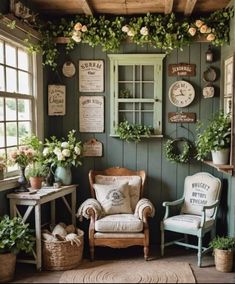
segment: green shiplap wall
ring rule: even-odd
[[[195,161],[185,165],[179,164],[172,164],[165,159],[163,152],[163,146],[168,135],[175,137],[186,137],[193,141],[195,140],[195,124],[183,124],[183,127],[173,124],[168,123],[168,112],[181,110],[171,104],[168,98],[168,90],[170,85],[176,80],[183,79],[192,83],[195,89],[196,93],[195,99],[191,105],[182,111],[196,112],[197,119],[206,122],[220,107],[220,48],[213,48],[217,59],[210,65],[205,62],[205,53],[208,48],[208,44],[204,43],[195,43],[189,47],[185,47],[183,51],[175,50],[164,58],[163,83],[163,131],[165,138],[161,139],[158,138],[146,139],[138,144],[124,142],[117,138],[110,137],[110,78],[108,53],[103,52],[99,47],[93,48],[83,44],[76,46],[78,47],[67,56],[62,45],[60,48],[61,55],[59,59],[57,72],[45,71],[45,103],[47,100],[47,95],[46,88],[48,84],[55,83],[65,84],[67,92],[66,97],[67,102],[66,109],[66,115],[62,117],[45,117],[45,136],[48,137],[52,135],[62,136],[66,136],[69,130],[76,129],[79,138],[84,142],[91,138],[95,138],[103,143],[103,157],[99,158],[85,158],[82,167],[73,170],[73,174],[74,182],[79,184],[78,197],[78,206],[83,201],[90,196],[88,180],[88,173],[90,169],[101,169],[113,166],[127,167],[134,170],[139,169],[144,169],[147,173],[147,182],[145,190],[145,197],[149,198],[154,204],[156,208],[156,214],[154,218],[150,220],[151,240],[152,243],[159,243],[160,239],[159,227],[160,221],[163,218],[164,212],[162,205],[163,201],[176,199],[182,196],[184,179],[188,175],[201,171],[206,171],[220,177],[225,185],[223,191],[223,195],[228,189],[228,184],[229,176],[218,173],[215,169]],[[105,133],[79,133],[79,95],[105,95]],[[78,63],[79,59],[102,59],[105,63],[105,93],[79,93],[78,88]],[[192,77],[169,77],[167,73],[168,64],[174,63],[189,63],[196,64],[196,76]],[[214,84],[216,92],[215,97],[206,99],[202,95],[202,88],[206,85],[202,78],[203,73],[209,66],[213,66],[217,71],[218,77]],[[158,53],[163,51],[152,48],[147,45],[141,47],[131,43],[122,45],[118,53]],[[63,63],[67,60],[72,60],[75,64],[77,68],[77,74],[72,78],[67,78],[63,76],[61,71]],[[220,224],[226,224],[220,227],[220,231],[227,231],[227,216],[231,212],[227,212],[227,207],[225,203],[219,214]],[[84,226],[85,221],[78,226]],[[47,113],[47,105],[45,105],[45,110]],[[222,196],[225,201],[227,197]]]

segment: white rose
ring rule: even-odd
[[[87,26],[85,25],[83,25],[81,30],[82,32],[86,32],[87,30]]]
[[[76,154],[79,155],[81,154],[81,152],[80,148],[76,146],[75,149],[74,149]]]
[[[56,155],[61,154],[61,152],[60,148],[56,147],[53,152],[54,152]]]
[[[79,31],[82,29],[82,24],[79,22],[75,24],[74,29],[74,30]]]
[[[63,149],[62,151],[62,155],[65,157],[70,157],[70,150],[68,149]]]
[[[43,156],[47,156],[49,153],[49,148],[47,147],[43,149]]]
[[[215,35],[212,33],[210,33],[207,37],[206,39],[209,41],[213,41],[215,39]]]
[[[127,33],[128,36],[133,37],[135,34],[136,33],[132,30],[129,30]]]
[[[190,29],[189,27],[188,33],[192,36],[194,36],[196,33],[196,29],[192,27]]]
[[[61,145],[62,148],[68,148],[69,147],[69,143],[67,142],[62,142]]]
[[[75,42],[81,42],[81,38],[75,35],[73,35],[72,38]]]
[[[202,25],[200,29],[201,34],[202,33],[206,33],[206,32],[208,28],[208,26],[206,25]]]
[[[148,33],[148,28],[146,27],[142,27],[140,31],[141,34],[145,36],[148,35],[149,31]]]
[[[200,20],[196,20],[195,24],[197,28],[198,27],[199,29],[203,24],[204,26],[204,22]]]
[[[129,31],[129,27],[126,25],[122,27],[122,31],[126,33],[130,32]]]
[[[57,155],[57,159],[60,161],[65,160],[65,157],[61,154],[63,153],[58,153]]]

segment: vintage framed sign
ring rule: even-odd
[[[91,139],[87,141],[83,144],[83,156],[90,157],[101,157],[102,155],[102,143],[99,141],[95,139]]]
[[[48,115],[51,116],[61,115],[65,115],[66,111],[66,86],[64,85],[48,85]]]
[[[195,123],[196,121],[196,113],[190,112],[169,112],[168,115],[168,122],[173,123]]]
[[[104,96],[81,96],[79,99],[79,131],[82,132],[104,132]]]
[[[224,97],[234,96],[233,95],[233,90],[234,70],[234,60],[232,55],[231,57],[227,58],[224,62]]]
[[[180,63],[178,64],[169,64],[168,67],[168,75],[171,76],[195,76],[196,74],[196,64],[190,64]]]
[[[79,60],[79,92],[104,92],[104,61],[102,60]]]

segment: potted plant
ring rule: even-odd
[[[197,134],[196,147],[197,153],[196,158],[199,160],[204,160],[208,155],[211,151],[212,156],[212,160],[214,164],[227,164],[228,162],[230,146],[231,134],[231,122],[229,114],[225,114],[221,111],[216,113],[210,121],[206,128],[202,131],[204,124],[199,122],[197,126]]]
[[[31,187],[31,188],[35,189],[39,189],[42,187],[42,183],[43,179],[47,176],[49,170],[48,169],[41,161],[37,161],[27,167],[26,174],[29,179]]]
[[[10,281],[14,278],[15,267],[16,261],[16,254],[21,251],[30,252],[34,245],[35,240],[31,230],[28,228],[28,224],[24,224],[22,218],[17,217],[11,218],[6,215],[0,218],[0,282],[4,283]]]
[[[231,237],[220,237],[218,236],[212,240],[209,245],[214,251],[215,265],[217,270],[223,272],[231,272],[233,267],[233,251],[235,247],[235,238]]]

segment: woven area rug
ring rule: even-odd
[[[60,283],[196,283],[193,273],[189,264],[185,262],[174,262],[158,260],[145,261],[143,260],[132,260],[98,261],[91,262],[85,259],[82,264],[78,268],[64,272],[60,279]]]

